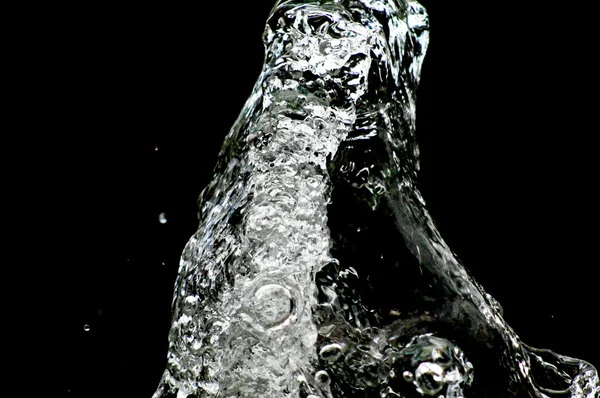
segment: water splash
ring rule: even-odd
[[[292,397],[297,398],[384,397],[594,397],[599,388],[597,371],[588,363],[524,345],[502,317],[502,307],[476,283],[441,238],[417,189],[418,151],[415,136],[415,93],[428,41],[428,17],[423,7],[415,1],[389,0],[281,1],[272,10],[263,35],[267,51],[263,70],[250,97],[226,139],[215,170],[215,178],[201,194],[200,227],[184,248],[175,290],[167,367],[154,397]]]

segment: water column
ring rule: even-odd
[[[200,197],[200,226],[183,251],[175,290],[167,367],[154,397],[300,397],[304,398],[377,397],[551,397],[555,396],[594,397],[598,390],[598,372],[585,362],[526,346],[502,318],[501,306],[477,284],[442,239],[417,188],[418,150],[415,135],[415,94],[428,41],[428,17],[422,6],[415,1],[391,0],[289,1],[278,1],[267,22],[264,35],[266,54],[264,66],[252,93],[223,145],[212,181]]]

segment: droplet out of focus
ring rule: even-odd
[[[159,215],[158,219],[161,224],[166,224],[167,222],[167,218],[165,213],[163,212],[162,211]]]

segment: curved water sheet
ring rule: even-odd
[[[589,363],[525,345],[503,319],[500,305],[477,284],[441,238],[417,189],[418,152],[415,136],[415,93],[428,40],[428,17],[420,3],[402,0],[278,1],[269,17],[264,34],[266,55],[264,67],[252,94],[227,137],[215,170],[215,178],[201,194],[200,228],[183,251],[174,297],[167,367],[154,397],[268,397],[313,398],[420,397],[598,397],[598,373]]]

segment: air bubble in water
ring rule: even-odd
[[[89,330],[90,332],[91,328],[89,324],[85,324],[84,327],[84,331],[88,332]]]
[[[341,355],[342,351],[342,348],[340,344],[335,343],[324,346],[321,350],[320,349],[319,355],[321,358],[327,361],[332,362],[336,361]]]
[[[254,311],[257,318],[262,325],[269,328],[275,327],[281,325],[290,318],[293,308],[293,302],[291,294],[289,290],[282,286],[277,284],[268,284],[260,288],[255,294]]]
[[[328,386],[330,382],[330,378],[328,373],[324,370],[321,370],[316,373],[315,378],[316,382],[319,387],[323,388]]]

